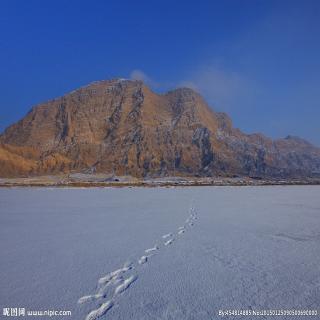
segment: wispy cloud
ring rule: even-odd
[[[160,87],[160,84],[147,75],[146,73],[141,70],[137,69],[134,69],[130,74],[130,78],[134,80],[140,80],[144,82],[147,85],[154,89]]]
[[[192,71],[187,79],[178,83],[178,86],[185,86],[196,90],[205,97],[209,104],[216,106],[220,109],[228,109],[233,108],[237,100],[245,101],[251,98],[257,91],[256,85],[255,85],[246,77],[241,73],[228,69],[217,63],[209,63],[209,64],[199,67]]]
[[[227,68],[220,62],[216,62],[209,63],[193,68],[184,79],[177,80],[173,82],[164,83],[153,78],[148,75],[143,71],[138,69],[133,70],[130,74],[130,79],[140,80],[153,89],[160,92],[179,87],[188,87],[198,92],[205,98],[209,105],[215,108],[215,109],[228,112],[240,108],[238,106],[251,105],[257,95],[258,89],[257,84],[252,81],[242,73]]]

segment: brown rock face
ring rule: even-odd
[[[163,95],[155,94],[140,81],[119,80],[96,82],[72,92],[62,97],[34,107],[22,120],[6,129],[0,137],[0,177],[68,172],[94,171],[141,177],[145,176],[176,175],[204,176],[219,175],[241,175],[265,177],[287,177],[320,175],[320,150],[302,139],[291,137],[274,141],[261,135],[246,135],[234,128],[228,116],[222,113],[213,112],[199,94],[190,89],[184,88],[171,91]]]

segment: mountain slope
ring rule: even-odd
[[[149,176],[174,175],[206,176],[215,175],[242,175],[260,177],[283,177],[314,176],[320,174],[320,150],[302,139],[291,137],[274,141],[258,134],[246,135],[233,127],[230,118],[225,114],[212,111],[199,94],[190,89],[182,88],[160,95],[153,92],[140,81],[122,80],[97,81],[64,96],[36,106],[20,121],[6,129],[0,137],[0,152],[1,176],[33,175],[50,173],[92,171],[113,173],[117,175]]]

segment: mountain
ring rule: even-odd
[[[291,136],[277,140],[272,140],[260,134],[247,135],[232,126],[232,120],[224,113],[214,112],[199,94],[189,88],[180,88],[160,95],[153,92],[140,81],[116,79],[95,82],[56,99],[35,106],[23,119],[7,128],[0,138],[0,177],[9,177],[77,172],[101,172],[140,177],[173,175],[190,176],[231,176],[272,177],[276,178],[320,176],[320,150],[303,139]]]

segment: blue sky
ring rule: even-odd
[[[197,89],[215,110],[227,112],[232,118],[235,126],[248,133],[261,132],[274,138],[283,137],[289,134],[302,136],[320,147],[320,1],[314,0],[287,1],[283,0],[169,1],[79,1],[30,1],[0,0],[0,84],[1,89],[0,110],[0,130],[24,116],[33,105],[63,94],[92,81],[117,77],[143,78],[155,91],[161,92],[179,86],[189,86]]]

